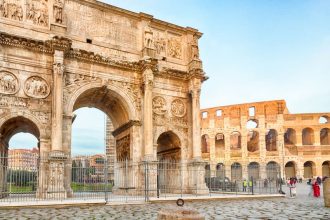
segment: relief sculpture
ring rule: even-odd
[[[0,72],[0,93],[7,94],[13,94],[17,93],[17,92],[19,88],[18,80],[13,74],[9,72],[3,71],[4,72]]]
[[[153,111],[154,113],[159,115],[163,115],[167,112],[166,107],[166,102],[164,98],[159,96],[153,98]]]
[[[22,7],[21,2],[20,0],[0,0],[0,16],[11,19],[16,20],[22,21],[23,17],[23,11]]]
[[[173,39],[169,40],[168,45],[168,52],[171,57],[175,58],[180,59],[182,54],[182,49],[180,41],[178,39],[172,38]]]
[[[31,1],[27,1],[27,6],[26,19],[32,21],[34,24],[42,26],[47,26],[48,24],[48,10],[47,1],[45,0],[29,0]]]
[[[24,90],[26,94],[27,95],[31,97],[38,98],[45,98],[49,95],[50,91],[50,89],[46,81],[42,78],[37,76],[33,76],[33,77],[28,78],[25,83]]]
[[[154,46],[156,51],[156,55],[157,54],[164,57],[166,56],[166,41],[164,37],[161,37],[159,33],[158,32],[154,41]]]

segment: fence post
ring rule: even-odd
[[[108,163],[107,158],[105,158],[104,163],[104,176],[105,190],[104,188],[105,192],[105,202],[108,203]]]
[[[252,190],[251,188],[252,192],[252,195],[254,195],[254,183],[253,176],[251,177],[252,185]]]

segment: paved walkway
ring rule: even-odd
[[[187,202],[186,207],[194,208],[205,215],[207,219],[300,219],[322,219],[326,220],[330,219],[330,209],[324,207],[323,198],[315,198],[308,196],[309,187],[304,183],[298,185],[297,190],[298,195],[296,199],[286,198],[264,199],[255,199],[215,201],[205,201]],[[140,205],[99,206],[94,206],[67,208],[17,209],[0,210],[0,219],[89,219],[157,219],[157,212],[161,209],[166,208],[170,209],[174,206],[173,202],[169,203],[160,203]]]

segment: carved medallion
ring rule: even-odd
[[[7,94],[14,94],[18,92],[19,86],[18,80],[15,75],[11,73],[6,71],[2,71],[1,73],[0,71],[0,93]]]
[[[26,94],[27,95],[31,97],[38,98],[45,98],[49,95],[50,91],[50,88],[46,81],[42,78],[37,76],[33,76],[29,78],[28,78],[25,83],[24,90]]]
[[[186,113],[186,107],[184,103],[181,99],[176,99],[172,102],[171,107],[171,111],[174,116],[179,117],[183,117]]]
[[[159,115],[163,115],[167,112],[166,105],[166,101],[163,97],[157,96],[153,98],[153,111],[154,113]]]

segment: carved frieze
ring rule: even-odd
[[[48,113],[40,111],[35,111],[31,113],[33,113],[33,115],[34,115],[38,118],[41,123],[46,124],[50,123],[50,113]]]
[[[168,54],[169,56],[174,58],[181,59],[182,53],[182,46],[180,40],[176,38],[172,38],[168,40]]]
[[[23,20],[23,13],[22,4],[21,0],[0,0],[0,17],[4,17],[9,19],[21,21]]]
[[[165,57],[166,55],[166,40],[164,36],[161,34],[163,33],[157,32],[156,36],[154,40],[154,47],[157,55],[159,55]]]
[[[166,101],[163,97],[159,96],[157,96],[153,98],[153,111],[154,113],[159,115],[163,115],[167,112],[166,105]]]
[[[26,80],[24,87],[24,90],[27,96],[37,98],[45,98],[48,96],[50,92],[50,88],[46,81],[42,78],[38,76],[32,76]]]
[[[7,71],[0,71],[0,93],[7,94],[14,94],[18,92],[19,88],[19,84],[18,80],[15,75]]]
[[[49,183],[49,190],[57,190],[63,185],[64,171],[64,162],[58,161],[51,161],[49,167],[50,176]]]
[[[27,0],[27,4],[26,19],[29,21],[33,22],[33,24],[41,26],[48,26],[49,22],[48,9],[48,1],[46,0]]]
[[[180,99],[176,99],[172,102],[171,106],[171,110],[172,114],[173,115],[177,117],[181,117],[185,116],[186,112],[186,106],[184,102]]]
[[[25,108],[28,107],[28,99],[17,97],[10,96],[0,95],[0,107],[21,107]]]

